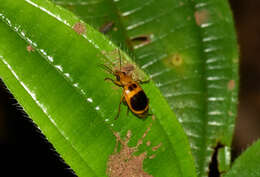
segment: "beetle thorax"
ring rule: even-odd
[[[120,71],[116,71],[116,75],[117,79],[121,84],[121,85],[125,86],[128,85],[133,82],[133,81],[132,77],[128,75],[124,72]]]

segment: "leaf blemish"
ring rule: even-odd
[[[73,30],[79,34],[82,34],[86,32],[86,29],[84,24],[79,22],[77,23],[73,26]]]
[[[171,63],[175,66],[178,66],[182,65],[183,61],[182,57],[178,54],[174,54],[171,59]]]
[[[99,32],[104,33],[102,34],[107,34],[113,27],[114,26],[114,22],[112,21],[107,23],[106,23],[99,28]]]
[[[109,158],[107,165],[107,175],[110,177],[118,177],[118,176],[122,177],[137,176],[148,177],[152,177],[152,176],[144,171],[143,170],[143,161],[148,158],[151,159],[155,158],[157,156],[154,154],[148,157],[146,151],[138,155],[134,155],[134,153],[138,151],[138,147],[142,144],[143,144],[143,140],[146,136],[150,130],[151,123],[150,125],[147,129],[143,135],[137,142],[136,146],[132,147],[129,147],[128,144],[132,134],[130,130],[128,130],[126,137],[124,140],[120,138],[120,136],[118,132],[114,132],[114,134],[116,138],[116,145],[114,150],[114,154],[112,154]],[[153,151],[156,151],[161,146],[161,142],[160,144],[152,148]],[[147,141],[146,145],[150,147],[151,142]],[[119,143],[121,144],[121,148],[120,151],[118,150]]]
[[[152,151],[156,151],[161,147],[161,143],[157,145],[152,148]]]
[[[178,67],[182,65],[183,63],[183,59],[181,55],[177,53],[173,54],[172,54],[163,60],[166,62],[164,62],[166,66],[171,67],[169,66],[173,67],[172,66]]]
[[[153,159],[157,156],[154,154],[150,156],[149,159]]]
[[[34,52],[35,51],[33,47],[30,45],[29,44],[26,48],[28,52]]]
[[[230,80],[227,85],[229,91],[230,89],[230,91],[233,90],[235,87],[235,81],[234,80]]]
[[[208,22],[209,18],[209,14],[208,10],[203,9],[203,10],[196,11],[194,15],[195,19],[197,25],[200,26],[203,24]]]
[[[130,39],[131,43],[134,47],[134,48],[138,48],[145,45],[149,44],[151,41],[150,36],[148,35],[139,35],[141,36],[137,36]]]
[[[148,140],[146,143],[147,146],[150,146],[151,144],[150,140],[149,142]]]

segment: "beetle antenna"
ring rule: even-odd
[[[114,74],[113,70],[104,64],[100,64],[99,66],[103,69],[109,73],[114,75]]]
[[[120,72],[121,70],[121,54],[119,48],[118,49],[119,56],[120,66]]]

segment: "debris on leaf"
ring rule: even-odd
[[[102,34],[107,34],[113,27],[114,26],[114,22],[112,21],[107,23],[106,23],[99,28],[99,32],[104,33]]]

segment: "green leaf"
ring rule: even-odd
[[[260,149],[260,142],[259,140],[256,142],[251,146],[236,159],[232,167],[224,177],[238,177],[236,176],[243,177],[260,177]]]
[[[118,9],[117,8],[113,2],[108,0],[52,0],[52,2],[65,8],[66,8],[75,14],[87,23],[94,27],[98,30],[102,29],[102,27],[107,26],[105,25],[109,24],[113,25],[107,30],[106,35],[114,42],[119,45],[121,45],[121,48],[126,49],[127,38],[124,27],[122,25],[120,17],[118,13]]]
[[[218,169],[220,173],[223,173],[228,171],[230,167],[231,161],[231,151],[229,147],[225,146],[226,147],[222,147],[218,149],[218,155],[217,153],[218,157],[217,156],[218,163]]]
[[[187,138],[181,126],[165,100],[153,82],[142,86],[150,100],[150,112],[154,115],[144,119],[139,119],[132,114],[126,115],[127,107],[122,105],[119,119],[114,121],[122,91],[111,83],[103,81],[107,77],[112,77],[97,66],[103,63],[111,66],[118,61],[118,54],[115,45],[94,29],[80,20],[71,13],[45,0],[30,0],[13,2],[8,0],[0,0],[0,15],[0,76],[8,88],[31,118],[36,123],[47,138],[54,146],[57,151],[79,176],[106,176],[107,164],[111,164],[116,142],[120,138],[114,136],[119,134],[122,139],[131,132],[132,136],[127,146],[133,147],[139,143],[138,152],[129,155],[136,156],[140,161],[132,169],[135,173],[146,172],[154,176],[180,176],[195,177],[195,169]],[[128,62],[134,64],[126,54],[121,52],[123,63]],[[147,78],[146,74],[137,68],[134,74]],[[128,163],[125,158],[122,163]]]
[[[199,176],[207,176],[208,168],[214,152],[214,148],[219,144],[224,145],[225,153],[219,153],[224,156],[218,158],[221,165],[226,169],[230,163],[222,159],[230,159],[230,149],[236,112],[238,85],[238,54],[237,43],[231,11],[226,0],[162,0],[158,1],[150,0],[143,1],[137,0],[130,1],[124,0],[106,1],[99,1],[81,0],[75,5],[69,5],[71,10],[86,20],[86,16],[100,19],[95,25],[98,29],[107,18],[115,22],[117,28],[124,33],[125,38],[118,39],[113,31],[107,35],[112,35],[112,39],[123,45],[128,45],[128,49],[135,57],[135,61],[141,68],[145,70],[157,85],[182,124],[189,138],[193,154],[195,158]],[[53,0],[66,7],[72,0]],[[78,10],[79,6],[84,9],[84,13]],[[103,13],[96,13],[95,9]],[[109,11],[106,10],[110,7]]]
[[[139,12],[135,12],[136,19],[132,13],[125,22],[125,25],[130,39],[134,38],[138,36],[148,35],[151,41],[144,45],[134,45],[135,53],[137,59],[136,62],[149,74],[160,89],[182,124],[189,138],[193,154],[195,158],[199,176],[207,176],[209,164],[212,158],[214,150],[218,143],[230,147],[232,138],[235,117],[236,113],[238,80],[237,67],[237,62],[238,58],[237,45],[231,13],[226,1],[218,1],[211,1],[182,1],[181,5],[179,1],[159,1],[163,4],[152,4],[145,7]],[[122,7],[120,10],[126,12],[136,8],[128,9]],[[152,8],[161,5],[157,10]],[[164,9],[163,13],[159,9]],[[231,159],[227,157],[224,159]]]

